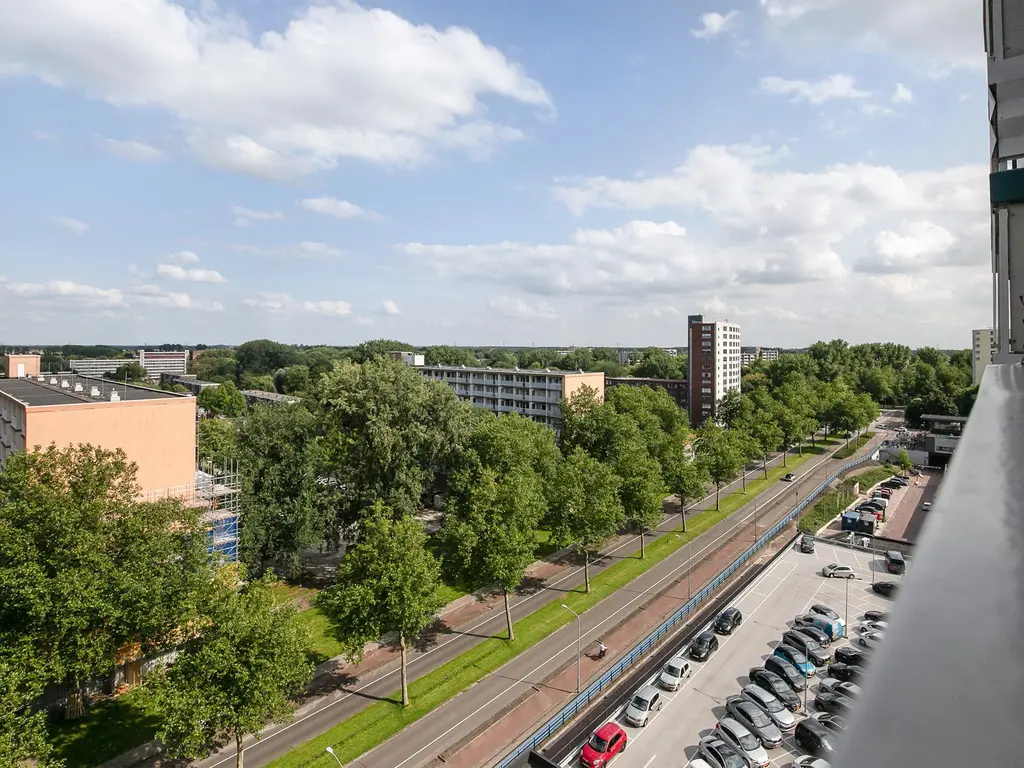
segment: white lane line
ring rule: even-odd
[[[649,767],[654,761],[657,756],[656,754],[652,756],[645,765],[644,768],[649,768]]]
[[[259,744],[265,743],[276,736],[309,719],[318,715],[339,703],[384,679],[399,674],[400,670],[396,668],[338,697],[327,702],[321,707],[293,720],[277,730],[262,736],[251,744],[242,748],[242,753]],[[441,649],[451,642],[455,642],[461,635],[470,633],[498,617],[490,616],[456,635],[428,650],[411,658],[406,668],[411,668],[415,662]],[[512,604],[512,608],[515,609],[582,571],[582,567],[567,572],[567,573],[536,592]],[[726,531],[696,553],[698,557],[717,544],[723,537],[731,535],[736,528],[740,527],[758,513],[754,511],[739,520]],[[818,461],[808,465],[808,471],[813,471],[826,462],[841,446],[837,446],[832,452],[823,454]],[[761,502],[762,509],[772,503],[780,496],[788,492],[789,487],[782,487],[777,493]],[[209,768],[216,768],[234,758],[236,754],[233,750],[225,754],[222,759],[210,765]],[[632,543],[632,539],[628,539],[612,550],[601,553],[605,556],[612,554]],[[703,499],[687,508],[687,511],[714,498],[715,493],[710,493]],[[771,465],[782,459],[781,454],[767,463]],[[755,495],[751,500],[759,499],[759,495]],[[691,541],[683,546],[691,546]],[[676,517],[671,515],[669,521]],[[693,560],[691,555],[687,561]]]

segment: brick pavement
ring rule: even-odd
[[[884,530],[884,535],[889,538],[914,541],[924,520],[928,513],[920,509],[920,505],[927,500],[933,500],[938,486],[940,477],[938,473],[926,470],[924,475],[919,477],[915,476],[912,482],[904,492],[899,502],[886,524]]]

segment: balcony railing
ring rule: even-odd
[[[852,715],[833,768],[863,768],[867,766],[911,766],[915,768],[942,768],[958,766],[1024,766],[1024,719],[1020,704],[1024,683],[1024,368],[1017,364],[989,366],[984,375],[978,397],[916,550],[915,567],[908,575],[891,613],[886,638],[863,682],[864,691]]]

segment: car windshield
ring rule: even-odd
[[[780,712],[784,709],[780,702],[775,698],[767,698],[769,699],[762,698],[761,702],[769,712],[774,713]]]
[[[604,753],[607,751],[609,742],[596,734],[594,734],[588,743],[589,743],[590,748],[599,753]]]
[[[747,732],[738,738],[738,742],[741,748],[746,751],[749,751],[757,749],[760,743],[751,733]]]
[[[726,751],[726,749],[722,749],[721,752],[724,759],[724,768],[746,768],[746,762],[738,755],[731,751]]]
[[[649,701],[639,695],[634,697],[631,706],[636,709],[640,711],[646,711],[649,706]]]
[[[760,728],[770,725],[770,719],[760,710],[755,707],[750,707],[749,706],[741,709],[753,725]]]
[[[678,666],[674,665],[670,663],[666,666],[665,671],[669,676],[674,677],[680,677],[682,674],[682,668]]]

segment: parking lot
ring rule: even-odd
[[[686,766],[696,755],[700,737],[708,735],[724,712],[726,698],[740,693],[749,669],[762,664],[796,616],[804,613],[812,603],[822,603],[834,609],[848,625],[847,638],[831,643],[829,653],[857,638],[863,612],[871,609],[890,610],[894,602],[871,591],[873,570],[875,581],[900,580],[884,573],[884,563],[865,552],[831,545],[819,541],[814,554],[802,554],[791,547],[733,603],[743,613],[743,623],[732,635],[719,637],[720,647],[706,663],[693,663],[693,675],[677,693],[662,692],[664,704],[644,729],[625,725],[620,712],[616,720],[628,734],[627,750],[613,760],[613,768],[655,768],[659,766]],[[801,753],[790,734],[786,734],[782,747],[770,751],[771,764],[785,768]],[[830,563],[853,566],[860,577],[855,580],[826,579],[820,575],[822,567]],[[814,712],[813,699],[817,689],[816,678],[812,678],[807,697],[809,711]],[[578,750],[564,761],[563,766],[578,765]]]

